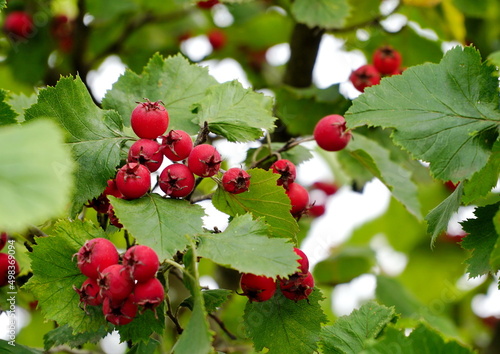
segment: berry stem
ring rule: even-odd
[[[260,165],[269,159],[274,156],[280,156],[279,154],[286,151],[290,150],[294,147],[299,145],[302,143],[309,141],[314,141],[314,137],[312,136],[307,136],[309,137],[299,138],[293,138],[287,141],[280,149],[273,151],[272,151],[266,156],[256,161],[251,164],[250,168],[254,168]]]
[[[172,307],[168,293],[165,293],[165,303],[167,304],[167,308],[166,313],[167,315],[171,320],[174,324],[176,328],[176,330],[179,335],[183,333],[183,329],[180,324],[176,316],[172,311]]]
[[[208,122],[205,121],[203,124],[203,127],[201,127],[197,137],[193,145],[194,146],[196,146],[202,144],[206,142],[208,138],[208,134],[210,133],[208,126]]]
[[[214,314],[210,313],[209,316],[211,318],[216,322],[224,333],[226,333],[230,339],[235,340],[238,338],[228,330],[223,321]]]

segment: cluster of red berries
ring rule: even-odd
[[[322,215],[326,212],[326,199],[333,195],[337,192],[339,187],[335,183],[329,182],[325,182],[317,181],[312,184],[311,189],[313,194],[317,197],[314,204],[309,207],[308,211],[308,215],[314,217],[318,217]]]
[[[74,290],[80,295],[80,304],[85,311],[87,306],[102,306],[102,311],[106,320],[115,325],[124,325],[130,323],[135,317],[141,308],[143,312],[149,309],[155,311],[156,307],[164,301],[164,288],[160,281],[155,277],[159,267],[159,260],[155,251],[149,247],[142,245],[134,245],[123,254],[120,265],[120,256],[114,244],[105,238],[96,238],[86,242],[76,254],[78,268],[87,278],[79,288],[74,285]]]
[[[299,262],[298,271],[289,277],[284,279],[278,277],[277,281],[268,277],[256,275],[249,273],[243,273],[240,279],[240,286],[242,290],[242,295],[246,295],[251,302],[262,302],[271,299],[274,295],[278,286],[285,297],[296,302],[302,300],[307,299],[314,289],[314,280],[311,272],[309,272],[309,261],[304,252],[297,248],[294,248],[294,252],[300,257],[297,262]]]
[[[365,88],[368,87],[379,84],[382,77],[401,74],[402,70],[401,66],[402,60],[401,54],[390,46],[386,45],[378,48],[373,54],[372,60],[374,64],[367,64],[360,67],[351,73],[349,79],[355,88],[360,92],[364,92]]]
[[[6,253],[0,253],[0,287],[4,286],[13,282],[20,271],[18,263],[14,257],[10,254]],[[8,241],[7,233],[3,232],[0,235],[0,250],[2,250],[8,242],[14,242],[12,241]],[[13,249],[13,245],[9,244],[9,250]]]

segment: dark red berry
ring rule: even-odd
[[[244,192],[248,190],[250,185],[250,180],[251,176],[244,170],[240,168],[231,168],[225,172],[222,177],[222,184],[224,189],[228,192],[234,194],[239,194]]]
[[[444,183],[445,187],[452,192],[455,191],[455,190],[458,186],[460,182],[455,183],[449,180],[445,182]]]
[[[136,199],[145,195],[149,190],[151,186],[151,181],[150,172],[146,166],[135,163],[128,163],[118,170],[115,180],[117,188],[123,195],[127,199]]]
[[[217,4],[221,3],[218,1],[220,0],[207,0],[203,1],[198,1],[197,3],[197,7],[203,9],[210,9]]]
[[[149,309],[155,311],[155,308],[163,302],[164,298],[164,288],[160,281],[156,278],[152,278],[147,281],[136,285],[132,296],[134,303],[142,307],[146,310]]]
[[[162,190],[168,195],[175,198],[180,198],[188,196],[193,190],[195,185],[195,178],[193,174],[188,167],[182,164],[172,164],[164,168],[159,177],[159,185]]]
[[[80,306],[82,306],[84,310],[86,310],[86,306],[90,305],[91,306],[97,306],[102,304],[103,298],[100,293],[100,289],[98,285],[96,280],[91,278],[87,278],[84,282],[80,288],[74,286],[73,289],[79,294],[80,298]]]
[[[352,72],[349,79],[355,88],[360,92],[364,92],[365,88],[368,87],[379,84],[381,79],[381,75],[379,71],[372,65],[368,64],[369,65],[364,65]]]
[[[200,144],[193,148],[188,158],[188,166],[191,171],[195,174],[201,177],[210,177],[214,175],[219,171],[222,160],[220,155],[216,148],[211,145],[207,144]]]
[[[102,213],[108,213],[109,207],[110,209],[110,204],[109,200],[107,196],[111,195],[117,198],[124,198],[123,194],[117,189],[116,185],[115,180],[107,180],[107,186],[99,197],[93,199],[87,206],[89,207],[93,207],[97,212]]]
[[[209,41],[212,46],[214,51],[216,51],[220,50],[225,47],[227,41],[227,37],[225,33],[222,31],[218,29],[213,29],[207,33],[207,36]]]
[[[270,169],[275,173],[281,175],[279,179],[277,180],[277,184],[283,186],[287,189],[289,184],[294,182],[296,178],[296,166],[290,161],[286,159],[279,159],[271,165]]]
[[[67,53],[71,51],[73,47],[74,42],[73,37],[75,26],[75,22],[70,20],[67,15],[61,14],[55,16],[52,20],[51,29],[51,33],[54,38],[58,43],[59,47],[62,51]]]
[[[325,214],[326,210],[326,206],[323,204],[315,204],[311,206],[310,206],[308,210],[308,214],[313,217],[319,217]]]
[[[104,298],[102,310],[106,320],[111,323],[115,325],[124,325],[130,323],[135,317],[137,313],[138,307],[133,301],[132,296],[130,296],[124,300],[120,302],[115,302],[108,298]]]
[[[327,196],[331,196],[337,192],[339,188],[335,183],[331,182],[324,182],[318,181],[313,183],[312,187],[319,190],[323,191]]]
[[[308,271],[307,276],[298,278],[295,281],[283,280],[280,281],[280,288],[282,292],[285,297],[296,302],[305,299],[307,299],[312,292],[314,288],[314,280],[312,274]]]
[[[323,117],[315,126],[313,134],[315,140],[319,147],[327,151],[338,151],[344,149],[350,141],[351,137],[350,131],[346,131],[346,122],[344,116],[334,114]]]
[[[100,288],[100,292],[103,297],[111,299],[114,302],[120,301],[126,299],[132,292],[134,288],[134,281],[130,274],[130,271],[123,265],[115,264],[106,268],[100,272],[97,281]]]
[[[157,141],[149,139],[139,139],[130,147],[128,155],[128,162],[135,162],[144,165],[148,168],[150,172],[154,172],[158,170],[162,164],[163,158],[163,153],[161,150],[160,145]]]
[[[167,111],[161,103],[161,101],[153,102],[146,100],[146,102],[138,104],[131,114],[131,125],[134,132],[139,138],[148,139],[155,139],[165,133],[168,127],[169,121],[169,116]]]
[[[76,254],[78,267],[84,275],[90,278],[97,279],[99,272],[112,265],[118,263],[119,259],[118,251],[112,242],[103,238],[95,238],[85,242],[85,243]]]
[[[309,269],[309,261],[307,256],[303,251],[298,248],[294,247],[294,251],[300,258],[296,261],[299,263],[298,270],[299,268],[299,273],[301,273],[304,275],[306,275],[308,273]]]
[[[14,11],[8,14],[7,13],[3,26],[4,30],[10,38],[14,40],[25,39],[29,38],[33,34],[34,30],[34,24],[31,15],[23,11]]]
[[[249,273],[243,273],[240,280],[240,286],[243,292],[242,294],[248,297],[251,302],[261,302],[269,300],[274,294],[276,290],[276,283],[274,279],[268,277],[256,275]]]
[[[8,238],[8,236],[6,232],[2,232],[1,234],[0,232],[0,250],[4,248],[7,242]]]
[[[180,130],[171,130],[166,136],[162,136],[162,144],[163,152],[166,157],[172,161],[180,161],[186,159],[189,155],[193,148],[193,143],[191,138],[187,132]]]
[[[0,253],[0,287],[7,285],[11,281],[18,275],[20,270],[18,263],[15,258],[5,253]]]
[[[135,245],[128,249],[123,256],[123,265],[128,268],[133,279],[139,282],[144,282],[154,277],[159,268],[159,259],[157,253],[150,247],[143,245]]]
[[[107,209],[107,213],[109,220],[110,224],[120,229],[123,228],[123,224],[121,224],[119,220],[116,216],[113,206],[110,203],[108,210]]]
[[[401,54],[390,46],[386,45],[379,48],[373,53],[373,64],[376,69],[382,74],[389,75],[395,73],[399,68],[401,66],[402,60]]]
[[[307,191],[304,187],[299,184],[294,182],[288,185],[288,189],[286,191],[291,203],[291,211],[290,211],[293,216],[298,217],[305,211],[309,203],[309,195]]]

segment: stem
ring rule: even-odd
[[[178,334],[182,334],[183,330],[183,329],[178,321],[177,317],[173,314],[169,296],[166,293],[165,297],[165,301],[167,305],[167,309],[166,313],[169,318],[171,319],[175,326]]]
[[[314,137],[312,136],[308,136],[310,137],[298,138],[292,138],[285,143],[281,148],[275,151],[271,151],[268,155],[256,161],[251,164],[250,168],[254,168],[258,166],[270,158],[277,155],[279,156],[280,153],[287,151],[300,144],[309,141],[314,141]]]
[[[207,141],[209,132],[210,132],[208,128],[208,122],[205,121],[202,128],[200,130],[196,139],[194,143],[194,147],[195,146],[205,143]]]
[[[210,319],[211,318],[218,324],[222,331],[226,333],[230,339],[235,340],[237,339],[237,337],[229,331],[221,319],[219,319],[216,315],[212,314],[209,314]]]

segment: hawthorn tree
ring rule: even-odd
[[[500,57],[498,42],[500,7],[497,1],[435,0],[245,0],[199,1],[0,0],[3,33],[0,69],[0,232],[1,308],[10,325],[0,347],[4,352],[21,353],[100,351],[99,340],[116,330],[130,353],[268,352],[273,353],[466,353],[499,351],[500,325],[496,317],[482,318],[472,310],[471,303],[499,281],[500,204],[497,186],[500,167],[498,69]],[[324,206],[309,198],[308,191],[316,189],[333,199],[339,186],[362,193],[364,185],[377,178],[392,192],[386,212],[356,229],[352,236],[312,268],[300,247],[315,219],[324,213]],[[329,36],[343,40],[343,50],[363,52],[367,62],[346,79],[362,93],[354,100],[340,90],[341,82],[323,89],[314,85],[313,72],[321,40]],[[204,35],[213,50],[200,60],[234,58],[245,72],[253,88],[245,88],[237,81],[220,83],[185,53],[186,40]],[[375,297],[346,316],[338,316],[330,307],[337,287],[368,273],[376,279]],[[89,74],[111,56],[117,56],[128,68],[101,100],[90,91]],[[330,168],[335,181],[318,181],[302,187],[295,179],[297,166],[311,158],[314,149]],[[373,245],[381,234],[391,248],[406,255],[407,265],[397,276],[384,269]],[[229,165],[220,142],[247,143],[246,159],[236,166]],[[291,55],[284,66],[273,66],[265,60],[268,48],[287,42]],[[204,227],[205,210],[201,203],[209,203],[228,217],[227,227]],[[447,233],[450,220],[463,205],[474,208],[474,216],[463,221],[460,234]],[[218,288],[201,287],[199,279],[207,274],[217,281]],[[464,288],[461,279],[480,277],[480,281]],[[394,18],[405,19],[395,31],[389,24]],[[30,316],[25,328],[17,328],[28,312]],[[221,13],[232,21],[220,22]]]

